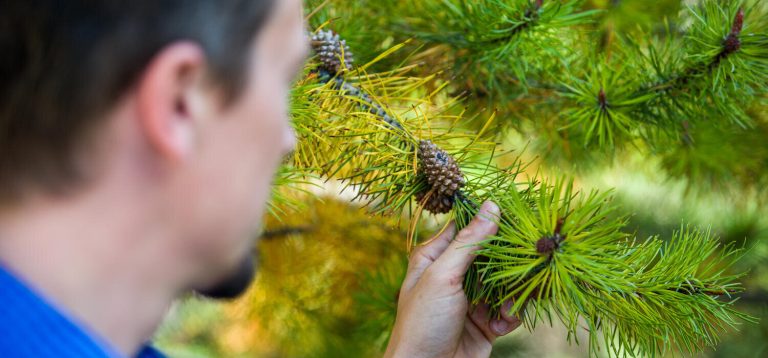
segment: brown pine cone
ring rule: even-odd
[[[466,184],[463,174],[454,159],[445,151],[439,148],[433,142],[426,140],[422,140],[419,144],[418,156],[419,162],[419,171],[426,177],[429,187],[422,192],[416,194],[416,198],[420,203],[428,193],[432,192],[430,197],[425,204],[424,208],[433,213],[445,213],[451,210],[454,200],[454,193]]]
[[[452,207],[454,199],[451,197],[440,195],[436,193],[432,193],[430,197],[424,204],[424,209],[435,214],[439,214],[446,213],[450,211]],[[421,203],[424,198],[430,191],[423,191],[415,194],[417,202]]]
[[[343,70],[352,68],[353,60],[353,55],[349,47],[344,40],[340,39],[339,35],[329,30],[325,31],[320,31],[313,35],[311,39],[311,44],[313,49],[322,65],[322,68],[331,73],[337,73]]]

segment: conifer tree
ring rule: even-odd
[[[499,234],[485,241],[466,277],[465,290],[472,304],[487,303],[497,315],[506,301],[513,301],[510,311],[522,317],[528,329],[558,319],[568,328],[570,341],[582,327],[589,331],[588,344],[593,355],[602,347],[613,356],[653,356],[676,352],[692,353],[716,344],[724,331],[752,318],[734,309],[735,295],[743,289],[731,267],[743,256],[743,249],[721,243],[710,231],[683,225],[669,238],[637,238],[627,229],[627,216],[611,200],[611,192],[578,191],[570,175],[551,177],[528,171],[530,164],[498,145],[511,131],[535,136],[531,150],[557,164],[568,162],[570,168],[586,167],[590,161],[607,161],[631,150],[659,157],[668,173],[711,185],[738,179],[741,184],[758,186],[766,181],[768,125],[764,114],[768,104],[768,11],[761,1],[703,1],[678,6],[681,11],[620,33],[615,24],[602,28],[611,14],[578,0],[438,0],[370,1],[310,1],[314,56],[292,93],[292,115],[300,143],[278,181],[296,184],[313,177],[342,180],[374,214],[402,216],[412,225],[406,246],[419,245],[416,228],[427,213],[442,214],[445,225],[466,226],[483,200],[494,200],[500,205]],[[719,137],[735,141],[728,154],[717,153]]]

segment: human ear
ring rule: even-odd
[[[183,161],[192,153],[197,124],[198,106],[196,102],[202,85],[206,69],[205,56],[201,46],[191,42],[177,42],[167,46],[153,58],[142,74],[136,88],[137,118],[141,130],[151,147],[162,157],[173,162]]]

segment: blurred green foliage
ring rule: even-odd
[[[724,243],[746,244],[747,254],[736,264],[739,271],[749,270],[737,309],[760,318],[759,324],[745,324],[723,336],[721,344],[700,356],[721,357],[768,357],[768,114],[765,18],[747,17],[747,29],[759,34],[745,43],[753,55],[735,58],[713,76],[695,80],[676,97],[638,95],[637,89],[669,78],[717,55],[720,38],[728,35],[739,4],[748,7],[753,14],[767,14],[766,1],[727,1],[729,12],[722,17],[712,8],[695,8],[702,1],[632,0],[546,1],[545,23],[530,26],[531,31],[513,30],[533,17],[527,12],[535,1],[337,0],[306,0],[310,28],[328,27],[345,37],[360,63],[366,63],[396,44],[406,43],[395,55],[379,59],[368,70],[381,71],[417,64],[399,80],[418,82],[424,95],[444,86],[450,94],[461,95],[463,102],[435,110],[435,102],[411,113],[408,120],[421,120],[420,113],[439,112],[446,120],[459,113],[470,120],[456,124],[467,132],[487,130],[501,143],[525,150],[522,154],[536,163],[527,169],[532,172],[576,176],[576,187],[612,189],[622,213],[631,213],[628,226],[639,238],[668,237],[683,222],[712,230]],[[395,297],[405,268],[407,218],[374,216],[342,199],[317,199],[316,188],[309,194],[278,193],[260,245],[261,269],[254,286],[245,297],[230,303],[217,303],[191,298],[174,308],[157,341],[173,357],[376,357],[386,344],[396,308]],[[493,357],[540,356],[580,357],[586,351],[559,349],[548,336],[518,332],[496,344]],[[488,43],[520,32],[520,41],[499,46]],[[435,218],[427,218],[417,235],[427,237]],[[599,106],[603,95],[615,105],[609,109]],[[747,74],[730,75],[730,68],[747,68]],[[716,19],[697,23],[689,7],[703,18]],[[380,97],[400,99],[404,96],[386,91]],[[689,98],[682,110],[674,102],[680,98]],[[718,80],[740,85],[718,87]],[[490,114],[498,118],[487,128]],[[554,6],[563,2],[569,11]],[[656,121],[669,120],[661,127]]]

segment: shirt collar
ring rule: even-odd
[[[80,357],[121,357],[118,353],[104,340],[67,315],[65,311],[47,300],[0,263],[0,350],[4,355],[16,357],[36,357],[40,358],[53,357],[61,358]],[[137,358],[147,358],[164,357],[159,352],[148,346],[138,354]]]

